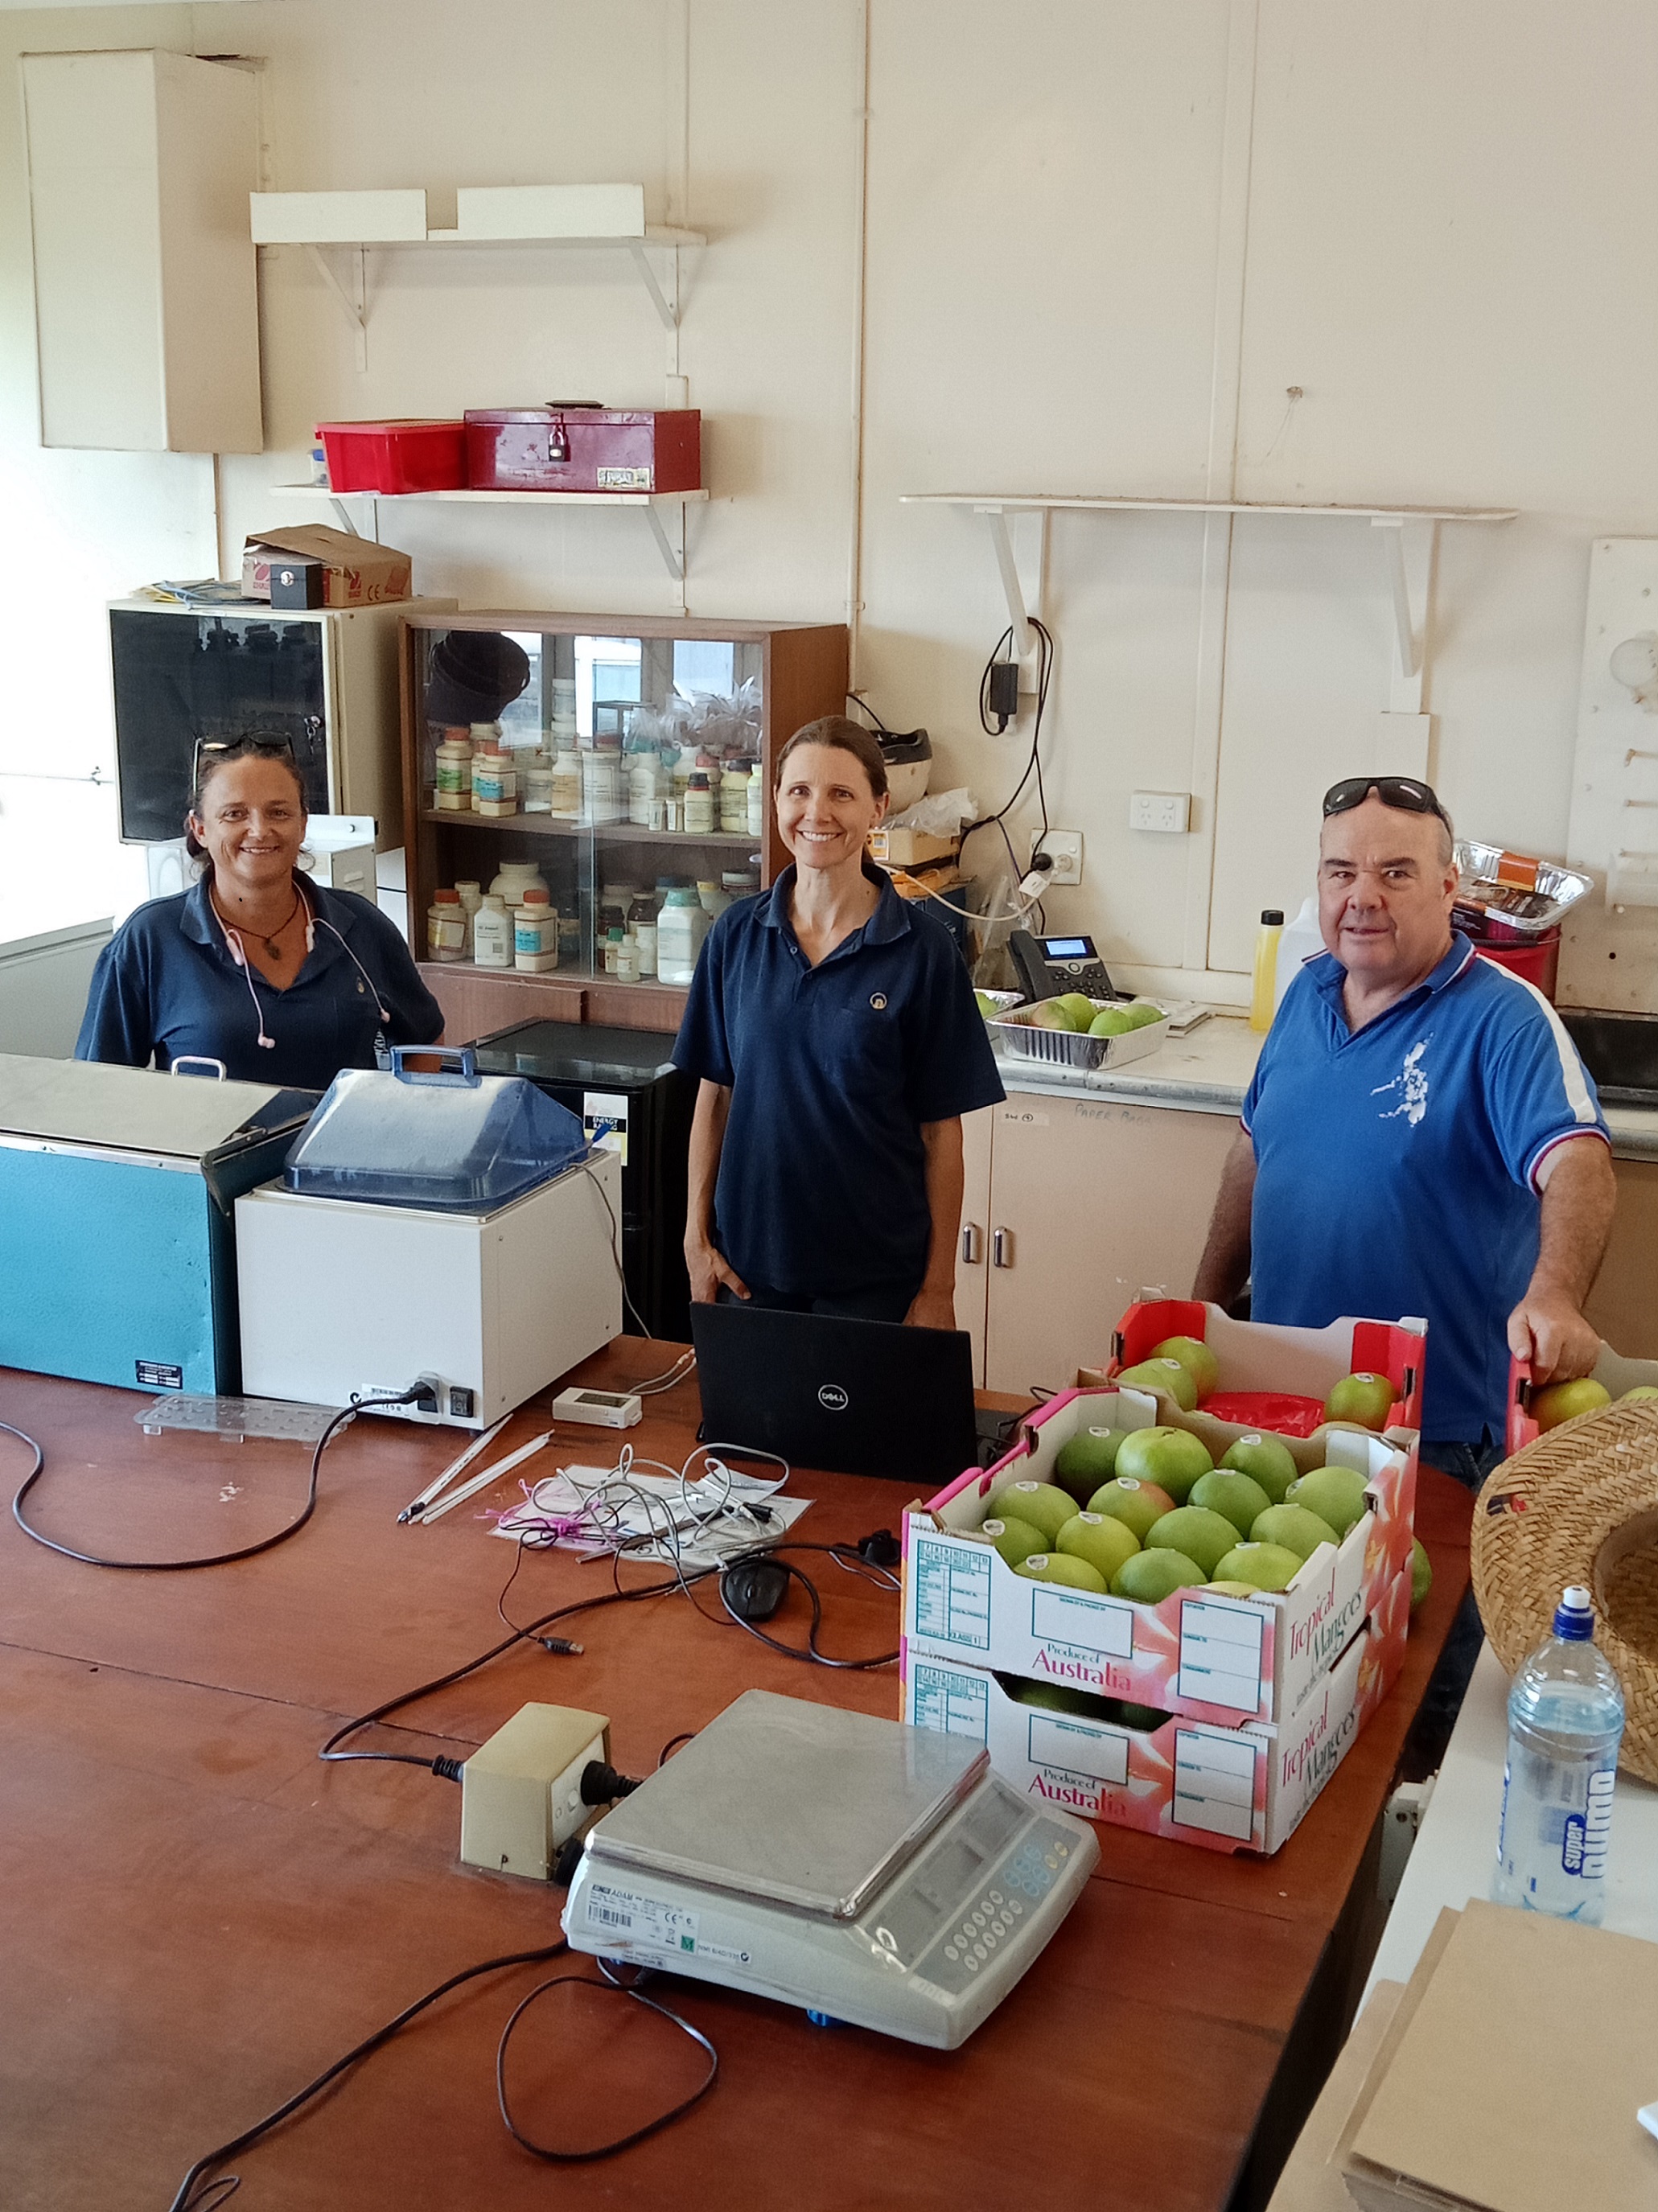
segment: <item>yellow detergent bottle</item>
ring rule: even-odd
[[[1278,951],[1284,918],[1281,909],[1265,909],[1261,913],[1254,953],[1251,1009],[1249,1024],[1253,1030],[1263,1033],[1269,1030],[1273,1018]]]

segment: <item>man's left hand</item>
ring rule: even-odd
[[[905,1325],[951,1330],[957,1327],[954,1306],[953,1291],[948,1289],[931,1289],[924,1285],[911,1304],[905,1316]]]
[[[1600,1357],[1602,1341],[1565,1292],[1533,1285],[1509,1317],[1507,1332],[1509,1346],[1515,1357],[1531,1362],[1533,1380],[1540,1383],[1570,1380],[1589,1374]]]

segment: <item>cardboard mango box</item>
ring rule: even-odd
[[[1292,1832],[1402,1668],[1409,1615],[1409,1568],[1394,1579],[1346,1649],[1311,1686],[1287,1723],[1250,1722],[1228,1728],[1175,1716],[1151,1731],[1020,1704],[988,1670],[926,1656],[912,1646],[902,1656],[903,1717],[908,1723],[985,1742],[996,1771],[1020,1792],[1101,1823],[1122,1826],[1223,1851],[1275,1852]]]
[[[1382,1437],[1332,1428],[1315,1439],[1286,1440],[1303,1469],[1327,1463],[1349,1466],[1365,1475],[1371,1506],[1337,1547],[1320,1546],[1284,1592],[1241,1601],[1193,1585],[1152,1606],[1019,1577],[978,1532],[1006,1486],[1020,1480],[1050,1480],[1060,1447],[1080,1429],[1169,1425],[1198,1431],[1198,1419],[1149,1393],[1128,1389],[1065,1392],[1023,1424],[1015,1447],[988,1471],[969,1470],[903,1521],[903,1638],[920,1654],[1056,1683],[1232,1726],[1243,1718],[1272,1722],[1293,1711],[1343,1650],[1412,1557],[1417,1437],[1406,1431]]]
[[[1084,1387],[1108,1386],[1121,1370],[1149,1358],[1157,1345],[1176,1334],[1199,1338],[1215,1353],[1219,1370],[1216,1390],[1185,1423],[1207,1443],[1218,1464],[1229,1443],[1251,1431],[1277,1435],[1292,1447],[1297,1439],[1316,1440],[1322,1424],[1322,1406],[1334,1385],[1351,1372],[1386,1374],[1397,1388],[1384,1428],[1419,1431],[1426,1322],[1411,1318],[1394,1323],[1344,1317],[1319,1330],[1235,1321],[1213,1304],[1165,1299],[1140,1302],[1127,1310],[1114,1333],[1111,1357],[1106,1366],[1081,1369],[1076,1381]],[[1261,1401],[1252,1409],[1229,1403],[1239,1394],[1249,1394]]]
[[[317,559],[325,564],[325,604],[328,608],[351,607],[407,600],[412,594],[412,565],[410,556],[374,541],[324,526],[301,526],[250,536],[244,547],[240,588],[247,599],[270,599],[271,568],[286,555]]]
[[[1534,1386],[1529,1362],[1511,1359],[1505,1443],[1509,1457],[1535,1439],[1540,1432],[1529,1407]],[[1603,1342],[1600,1357],[1590,1374],[1606,1389],[1614,1401],[1631,1389],[1641,1386],[1658,1386],[1658,1361],[1623,1358]]]

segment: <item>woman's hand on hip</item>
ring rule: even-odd
[[[913,1300],[905,1316],[905,1325],[951,1330],[957,1327],[951,1288],[931,1288],[925,1285]]]
[[[737,1297],[746,1301],[750,1295],[747,1286],[715,1247],[706,1239],[687,1240],[685,1251],[693,1303],[715,1303],[721,1285],[728,1287]]]

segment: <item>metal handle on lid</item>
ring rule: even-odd
[[[391,1071],[398,1080],[408,1084],[452,1087],[477,1087],[483,1079],[477,1073],[475,1050],[470,1046],[455,1048],[435,1045],[393,1046],[390,1048]],[[435,1057],[446,1065],[432,1071],[415,1069],[405,1064],[410,1056]]]
[[[228,1071],[225,1063],[220,1059],[206,1055],[183,1054],[170,1061],[169,1073],[175,1076],[186,1068],[212,1071],[210,1079],[222,1082],[228,1079]]]

